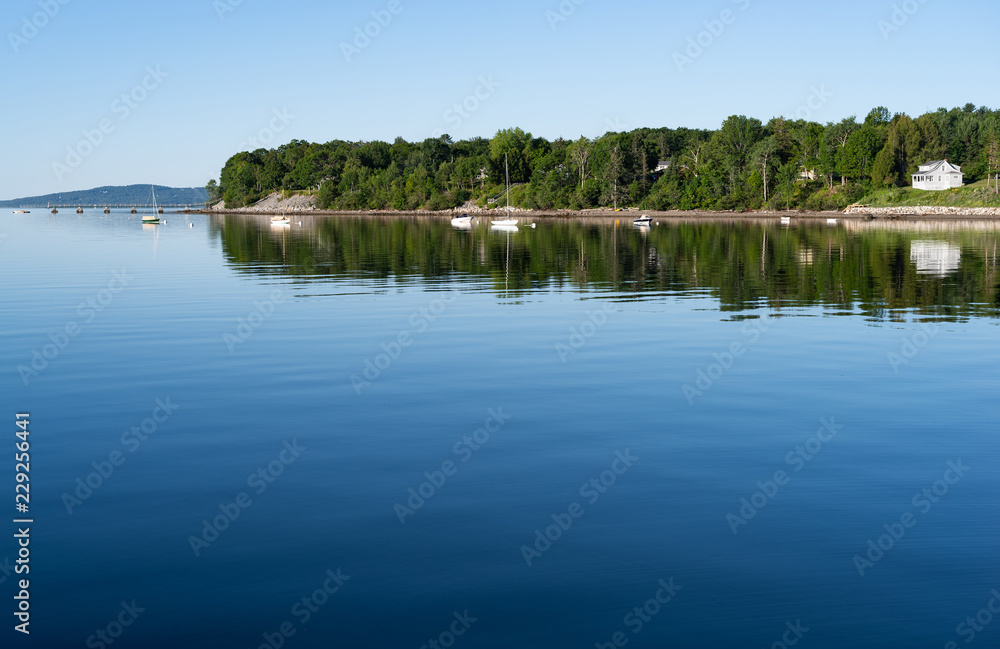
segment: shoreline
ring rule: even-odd
[[[679,219],[773,219],[777,218],[810,219],[842,219],[849,220],[953,218],[1000,220],[1000,207],[924,206],[874,206],[863,204],[852,204],[841,210],[818,211],[796,210],[764,210],[742,211],[680,210],[646,211],[633,207],[616,210],[609,208],[532,210],[513,207],[508,207],[511,217],[526,219],[564,219],[597,218],[631,220],[643,215],[662,220]],[[508,211],[501,207],[484,208],[470,201],[460,206],[443,210],[322,210],[316,208],[316,197],[311,195],[294,195],[284,198],[277,192],[273,192],[254,204],[234,209],[226,209],[224,201],[219,201],[202,210],[189,210],[196,213],[207,214],[311,215],[324,217],[351,216],[401,216],[447,218],[465,214],[478,218],[502,218]]]
[[[855,220],[946,220],[951,219],[1000,220],[1000,208],[910,207],[885,207],[877,208],[853,206],[846,211],[752,211],[748,212],[699,210],[645,211],[631,209],[619,211],[595,209],[583,210],[511,210],[511,217],[522,219],[563,219],[596,218],[630,220],[646,214],[652,218],[668,220],[701,219],[722,219],[733,220],[790,218],[794,220],[832,219]],[[284,211],[287,216],[341,217],[365,216],[380,217],[402,217],[451,218],[465,212],[477,218],[501,218],[505,213],[501,210],[466,212],[457,209],[434,211],[359,210],[347,211],[308,209],[292,209]],[[208,215],[280,215],[282,210],[273,211],[250,207],[235,209],[209,209],[181,211],[177,213],[191,213]]]

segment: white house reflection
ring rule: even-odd
[[[942,278],[953,272],[957,271],[961,262],[962,251],[960,247],[949,242],[933,240],[914,240],[911,244],[911,262],[916,266],[918,274]]]

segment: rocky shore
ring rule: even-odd
[[[919,216],[953,217],[957,216],[968,217],[1000,217],[1000,207],[982,207],[978,208],[968,207],[938,206],[873,207],[865,205],[853,205],[846,208],[844,215],[860,215],[880,217]]]
[[[574,210],[563,209],[553,210],[533,210],[511,207],[510,214],[522,217],[547,217],[576,218],[599,217],[630,220],[642,215],[648,215],[653,218],[718,218],[723,219],[742,218],[778,218],[784,216],[794,216],[798,218],[827,218],[838,216],[840,212],[776,212],[772,211],[744,212],[726,211],[722,212],[698,211],[655,211],[630,208],[617,211],[605,208]],[[437,211],[422,210],[418,211],[371,210],[341,211],[320,210],[316,205],[316,197],[296,195],[285,198],[284,213],[320,216],[357,215],[386,216],[407,215],[450,218],[460,214],[479,216],[489,215],[495,218],[502,218],[506,212],[506,206],[479,207],[473,200],[453,209]],[[223,200],[201,212],[212,214],[281,214],[282,202],[279,193],[275,192],[253,205],[234,209],[227,209]]]
[[[628,220],[643,215],[662,219],[691,218],[742,219],[791,217],[796,219],[852,217],[865,218],[944,217],[1000,218],[1000,207],[988,207],[980,208],[936,206],[873,207],[865,205],[851,205],[843,212],[764,211],[744,212],[727,211],[721,212],[701,211],[654,211],[631,209],[615,211],[609,209],[559,210],[532,210],[510,207],[511,214],[523,217],[559,217],[566,218],[601,217]],[[471,201],[461,206],[449,210],[435,211],[402,211],[380,210],[338,211],[319,210],[314,196],[292,195],[284,200],[284,211],[288,214],[308,214],[318,216],[357,215],[414,215],[434,217],[451,217],[458,214],[480,215],[492,215],[499,219],[506,211],[505,206],[480,207]],[[238,214],[280,214],[282,210],[282,201],[279,193],[275,192],[253,205],[235,209],[227,209],[223,201],[214,205],[205,213]]]
[[[242,213],[273,214],[282,212],[282,200],[279,192],[274,192],[253,205],[235,209],[227,209],[224,201],[220,201],[211,207],[210,212],[227,213]],[[284,211],[288,213],[311,213],[317,211],[315,196],[292,195],[284,199]]]

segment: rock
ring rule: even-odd
[[[279,213],[283,210],[280,192],[274,192],[255,204],[229,211],[243,213]],[[316,211],[316,200],[314,196],[293,195],[284,199],[284,211],[291,213],[296,213]],[[226,211],[225,204],[223,201],[213,206],[213,210]]]
[[[865,205],[852,205],[845,209],[845,214],[860,214],[876,216],[896,216],[919,215],[948,216],[1000,216],[1000,207],[982,207],[978,208],[947,206],[913,206],[891,207],[873,207]]]

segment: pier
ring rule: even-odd
[[[41,210],[43,209],[53,211],[52,213],[58,213],[64,211],[71,211],[79,214],[88,211],[100,211],[107,214],[113,209],[129,209],[133,214],[143,210],[152,211],[155,207],[151,204],[120,204],[84,205],[77,204],[39,205],[21,205],[15,209]],[[188,211],[203,209],[201,204],[157,204],[155,209],[160,213],[165,209],[176,209]]]

